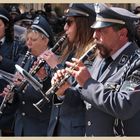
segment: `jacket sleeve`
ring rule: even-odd
[[[100,83],[95,80],[91,78],[87,80],[82,90],[81,89],[81,93],[84,99],[95,107],[113,116],[121,119],[124,120],[131,118],[132,116],[136,114],[136,112],[140,110],[139,104],[140,102],[140,86],[139,84],[135,84],[135,82],[132,83],[131,78],[130,79],[128,78],[124,81],[119,90],[116,91],[115,89],[103,86],[105,85],[101,83]],[[134,77],[133,75],[134,71],[131,76]]]
[[[5,71],[10,73],[14,73],[15,71],[15,62],[11,61],[11,60],[4,57],[3,57],[2,61],[0,63],[0,69],[4,70]]]

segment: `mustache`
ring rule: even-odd
[[[106,57],[110,56],[110,50],[107,48],[108,47],[98,41],[96,42],[96,46],[98,50],[99,54],[102,58],[106,58]]]
[[[96,44],[96,47],[99,48],[105,48],[104,44],[103,44],[99,41],[96,39],[94,40],[94,44]]]

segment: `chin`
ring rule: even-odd
[[[100,56],[104,58],[110,56],[110,52],[106,47],[102,45],[103,46],[98,47],[100,55],[102,55]]]
[[[68,38],[68,40],[71,44],[73,41],[73,39],[72,38]]]

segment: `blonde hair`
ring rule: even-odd
[[[30,28],[26,31],[25,35],[25,39],[26,39],[28,34],[32,32],[36,34],[37,36],[43,38],[41,39],[47,38],[44,34],[36,30]]]

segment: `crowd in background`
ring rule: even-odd
[[[21,12],[18,6],[19,5],[13,5],[5,4],[3,7],[8,11],[12,18],[14,23],[14,35],[15,39],[19,39],[20,37],[27,28],[31,25],[33,20],[36,16],[41,15],[45,17],[48,21],[52,28],[55,38],[56,41],[62,33],[63,35],[64,30],[63,29],[65,22],[64,12],[61,12],[63,11],[59,9],[62,7],[56,8],[58,7],[54,8],[53,9],[52,4],[48,3],[49,4],[44,4],[44,5],[43,9],[39,10],[31,9],[22,13]],[[134,14],[139,15],[140,13],[140,6],[138,6],[134,9],[131,8],[131,10]],[[139,28],[137,27],[138,35],[139,33]],[[139,34],[136,38],[138,37],[137,41],[138,40],[139,40]],[[139,45],[139,41],[138,42]]]
[[[51,4],[44,4],[43,10],[39,10],[31,9],[28,11],[24,11],[26,12],[21,13],[19,7],[16,5],[12,6],[14,5],[6,5],[5,3],[4,8],[8,11],[12,18],[15,25],[15,38],[18,38],[20,33],[21,33],[32,24],[33,19],[37,16],[40,15],[44,16],[48,21],[52,28],[54,33],[55,36],[56,34],[56,38],[57,40],[57,36],[63,32],[63,28],[65,21],[63,20],[65,20],[63,16],[63,13],[59,12],[61,11],[56,9],[54,12],[54,9],[53,9]]]

